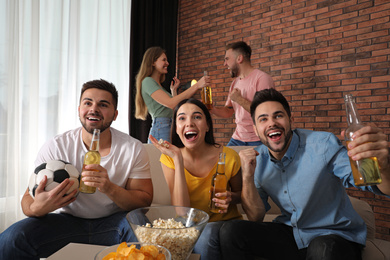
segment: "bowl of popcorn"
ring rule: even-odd
[[[95,260],[115,260],[119,259],[128,260],[140,259],[161,260],[171,260],[171,255],[168,249],[162,246],[145,243],[135,242],[123,242],[120,244],[110,246],[103,249],[95,256]]]
[[[172,260],[184,260],[189,258],[196,242],[201,234],[209,219],[208,214],[204,211],[189,207],[169,206],[152,206],[133,210],[127,214],[127,219],[139,242],[159,245],[168,249],[171,254]]]

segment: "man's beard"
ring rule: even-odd
[[[88,133],[93,134],[94,129],[100,129],[101,134],[102,133],[111,126],[111,125],[113,121],[114,120],[111,120],[99,127],[88,127],[86,123],[81,120],[81,119],[80,117],[80,121],[83,127]]]
[[[237,77],[238,75],[238,68],[237,64],[234,64],[234,67],[233,65],[230,71],[232,79],[233,78]]]
[[[263,138],[260,138],[260,140],[264,145],[268,147],[271,151],[276,152],[280,152],[284,151],[287,146],[288,145],[293,133],[291,129],[287,132],[287,133],[284,139],[284,143],[282,147],[278,149],[271,147],[271,146],[267,138],[264,139],[266,140],[261,140]]]

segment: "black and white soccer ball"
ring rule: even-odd
[[[47,182],[45,188],[46,191],[50,191],[56,187],[67,178],[74,181],[74,183],[67,193],[68,194],[74,190],[79,188],[79,180],[80,174],[78,170],[71,164],[62,160],[53,160],[42,164],[35,168],[34,172],[31,174],[29,182],[29,192],[32,197],[35,197],[35,192],[39,184],[46,175],[47,177]]]

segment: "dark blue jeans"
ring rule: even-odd
[[[129,224],[126,219],[127,212],[119,212],[107,217],[96,219],[88,219],[78,218],[68,214],[49,214],[40,218],[30,217],[17,222],[0,234],[0,259],[24,259],[22,260],[33,259],[46,258],[71,242],[78,243],[101,245],[111,245],[118,244],[124,241],[131,242],[137,241]]]
[[[220,229],[220,242],[223,259],[234,259],[251,260],[257,257],[262,257],[271,260],[279,260],[283,259],[296,260],[361,260],[361,253],[362,245],[347,240],[337,235],[326,235],[317,237],[311,241],[308,247],[304,249],[298,249],[294,239],[292,227],[283,224],[266,222],[259,223],[241,220],[226,221]]]
[[[156,138],[158,142],[161,139],[171,142],[170,137],[170,132],[171,128],[172,120],[171,118],[155,118],[152,123],[151,128],[149,134]],[[148,137],[148,143],[151,143],[150,139]]]
[[[225,221],[219,221],[215,222],[209,222],[204,229],[196,244],[194,248],[193,253],[201,255],[201,260],[217,260],[221,259],[220,247],[219,232],[221,227]]]

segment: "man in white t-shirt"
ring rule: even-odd
[[[230,88],[228,97],[224,107],[214,107],[209,111],[219,117],[228,118],[234,114],[235,118],[236,128],[227,146],[257,146],[261,144],[260,140],[254,131],[250,111],[250,105],[256,92],[265,89],[274,88],[274,83],[270,75],[258,69],[255,69],[251,64],[251,48],[244,41],[227,44],[224,65],[227,66],[230,71],[232,78],[235,78],[232,83]]]
[[[27,188],[21,203],[24,214],[28,217],[12,225],[0,235],[0,259],[36,259],[48,257],[69,243],[79,243],[105,245],[111,245],[120,243],[124,241],[137,241],[126,218],[127,212],[140,207],[150,206],[153,196],[153,189],[150,172],[149,159],[146,151],[141,142],[128,135],[110,127],[111,123],[115,120],[118,114],[117,108],[118,94],[114,85],[104,80],[94,80],[84,84],[81,92],[80,103],[78,109],[81,127],[56,136],[45,144],[39,152],[35,162],[36,166],[51,160],[63,160],[73,164],[81,173],[82,169],[83,158],[91,143],[93,129],[98,128],[101,132],[100,136],[99,151],[101,155],[101,163],[87,166],[80,176],[86,185],[96,187],[96,192],[92,194],[79,193],[76,197],[77,189],[66,195],[74,182],[67,179],[51,191],[44,191],[47,178],[43,179],[36,190],[34,199]]]

